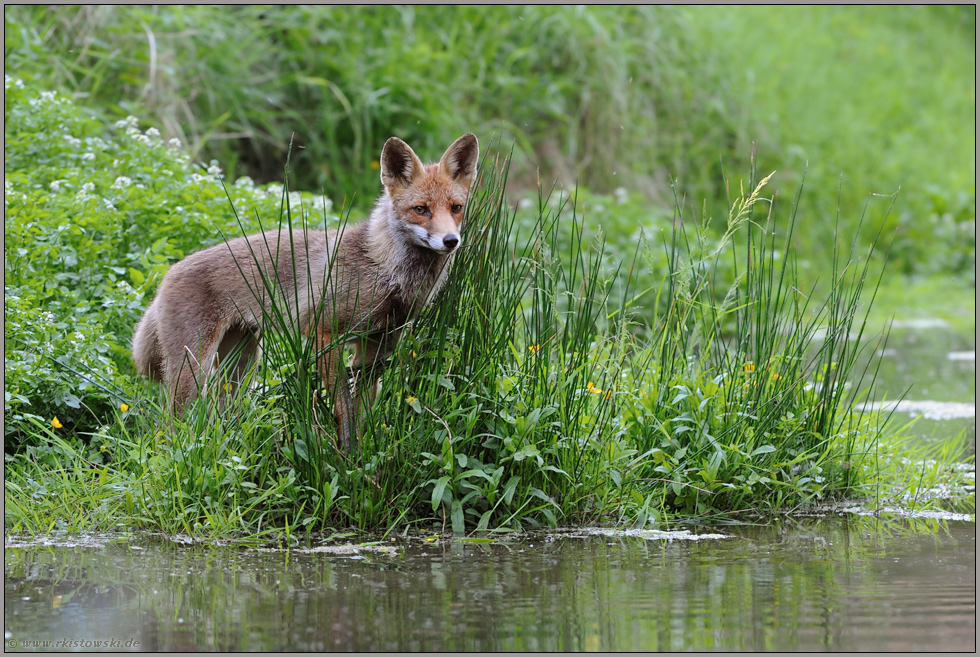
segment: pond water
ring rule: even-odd
[[[86,546],[8,547],[5,551],[5,646],[9,650],[97,649],[96,641],[116,641],[119,649],[162,651],[200,650],[213,651],[490,651],[827,650],[841,651],[973,650],[975,646],[975,524],[965,520],[895,519],[852,516],[711,528],[727,537],[696,540],[698,529],[667,539],[661,534],[558,532],[482,544],[448,539],[391,541],[342,554],[322,549],[276,551],[210,546],[186,546],[147,536],[112,542],[89,536]]]
[[[878,367],[874,400],[896,410],[893,416],[893,426],[900,426],[915,419],[907,433],[931,443],[959,437],[970,448],[968,453],[975,454],[976,431],[975,414],[976,388],[975,353],[975,335],[955,331],[942,320],[919,320],[894,323],[884,348],[868,354],[872,360],[871,367]]]
[[[762,523],[692,525],[670,533],[586,529],[506,537],[484,542],[418,533],[372,544],[325,541],[287,550],[194,544],[153,535],[51,536],[36,540],[5,537],[5,651],[102,650],[169,651],[396,651],[976,651],[976,514],[883,512],[879,517],[857,508],[812,518],[775,518]],[[911,430],[924,441],[965,440],[975,444],[975,348],[972,337],[961,339],[919,328],[894,331],[881,360],[879,399],[894,400],[914,384],[897,414],[910,418],[937,403],[951,419],[922,419]]]

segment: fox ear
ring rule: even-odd
[[[447,174],[454,180],[458,180],[468,187],[476,170],[477,162],[479,155],[479,149],[477,137],[471,133],[467,133],[456,140],[446,151],[442,157],[439,164],[441,171]]]
[[[380,161],[381,181],[386,188],[409,186],[419,176],[424,173],[424,165],[407,143],[396,137],[392,137],[387,140],[383,148]]]

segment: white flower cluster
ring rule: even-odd
[[[137,132],[130,135],[133,140],[141,143],[147,146],[153,146],[153,141],[150,137],[144,134]]]
[[[27,195],[23,193],[15,191],[13,183],[9,180],[4,180],[4,203],[6,208],[11,203],[16,201],[23,202],[27,200]]]
[[[13,87],[19,89],[23,89],[24,85],[23,81],[18,78],[14,78],[6,74],[4,75],[5,83],[5,90]]]
[[[295,212],[301,209],[303,204],[302,194],[299,192],[290,192],[288,195],[288,202],[290,210]]]
[[[37,97],[30,100],[29,103],[32,106],[37,106],[47,104],[62,104],[67,102],[64,98],[60,97],[55,91],[44,91]]]
[[[116,129],[125,131],[125,134],[134,140],[148,146],[152,146],[161,142],[161,134],[157,128],[153,127],[148,128],[144,133],[140,131],[137,118],[131,115],[123,119],[118,121],[113,125]]]
[[[124,189],[132,184],[132,179],[128,177],[124,176],[118,176],[111,187],[113,189],[121,190]]]
[[[312,203],[312,209],[322,216],[324,214],[329,213],[332,208],[333,204],[332,200],[324,195],[315,196]]]
[[[75,199],[75,203],[79,205],[84,205],[89,200],[96,197],[92,192],[94,191],[95,187],[94,183],[90,182],[85,182],[76,194]]]
[[[128,135],[139,134],[138,119],[131,115],[126,118],[118,121],[114,125],[115,129],[124,130]]]

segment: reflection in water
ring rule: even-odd
[[[893,399],[903,398],[915,400],[935,400],[949,402],[975,402],[975,360],[957,356],[950,359],[950,354],[964,354],[975,350],[975,335],[955,332],[949,329],[917,330],[893,326],[889,334],[886,351],[877,353],[874,365],[878,367],[876,381],[876,399]],[[857,373],[862,370],[863,366],[854,368]]]
[[[5,625],[8,649],[23,649],[31,641],[80,640],[138,641],[140,650],[568,651],[737,650],[973,650],[975,646],[975,523],[962,521],[885,519],[850,517],[776,522],[768,526],[728,525],[711,529],[730,538],[698,541],[564,531],[479,544],[448,540],[430,543],[419,539],[385,543],[396,551],[361,550],[347,554],[176,545],[158,538],[140,536],[95,547],[8,546],[5,552]]]

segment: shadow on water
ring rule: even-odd
[[[315,550],[267,551],[226,547],[178,545],[157,537],[139,536],[102,544],[93,536],[86,546],[8,547],[5,551],[5,645],[8,650],[100,649],[96,641],[117,641],[113,648],[144,650],[556,651],[747,650],[972,650],[975,646],[975,523],[966,521],[931,519],[884,519],[852,516],[780,521],[765,526],[733,525],[712,528],[728,538],[687,541],[582,531],[532,535],[480,544],[449,540],[400,540],[343,554]]]

